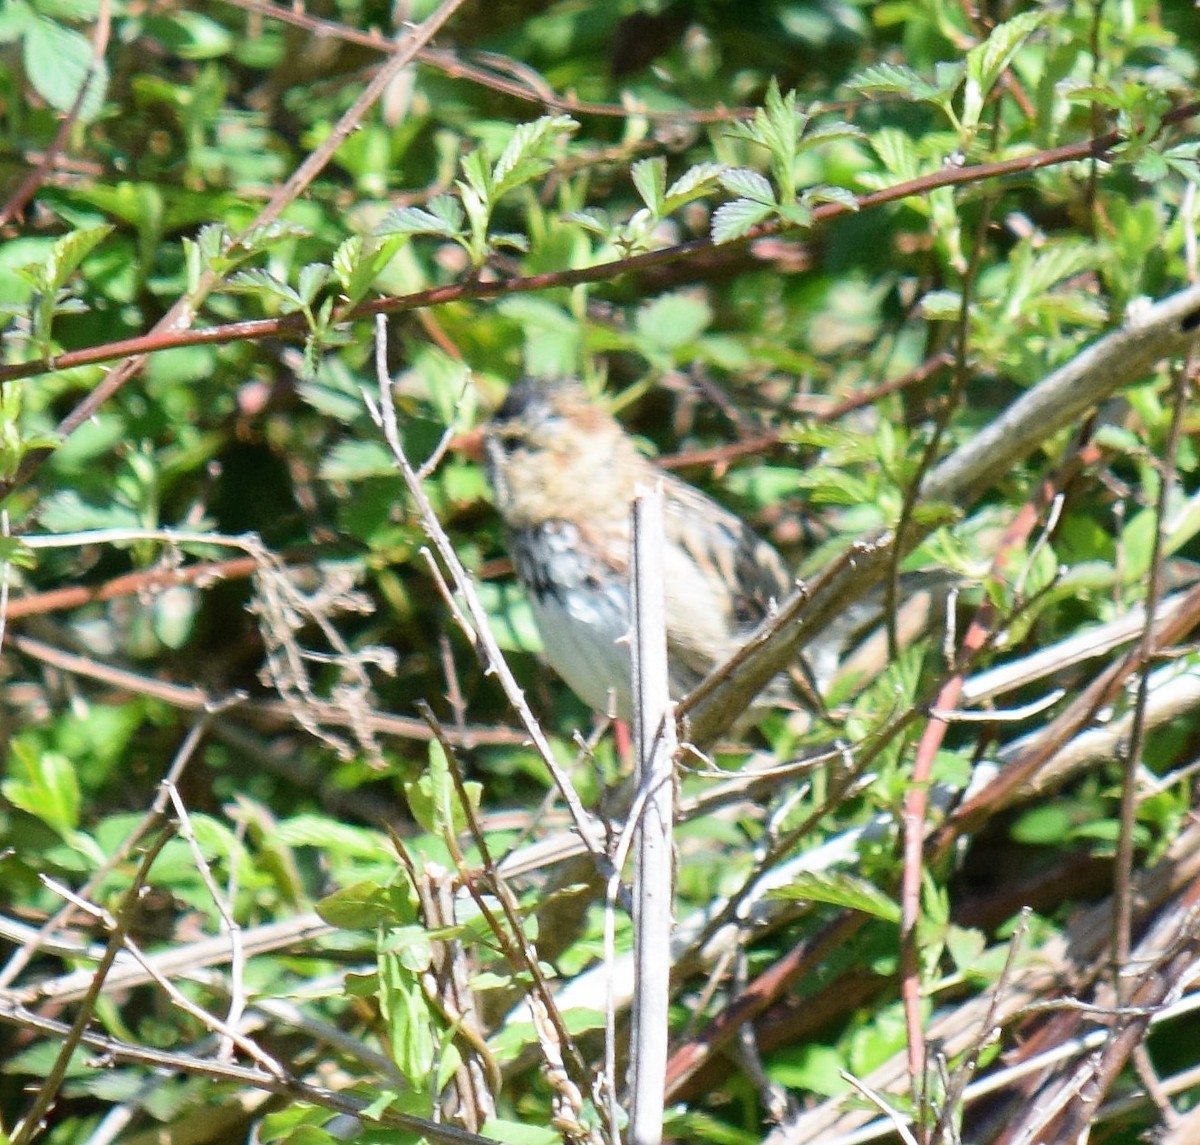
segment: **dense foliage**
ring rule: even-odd
[[[687,1141],[846,1141],[859,1125],[924,1141],[1132,1139],[1194,1140],[1200,1047],[1194,1016],[1196,839],[1198,467],[1190,312],[1124,374],[1084,350],[1197,282],[1199,22],[1189,0],[1024,0],[980,6],[931,0],[664,0],[313,4],[10,0],[0,13],[0,452],[4,726],[0,830],[0,1142],[449,1140],[448,1126],[510,1142],[614,1141],[624,1108],[630,932],[627,896],[574,832],[564,786],[616,856],[628,800],[628,750],[542,666],[478,459],[477,430],[517,377],[579,375],[664,462],[748,518],[812,585],[849,550],[880,583],[909,568],[947,569],[959,586],[946,619],[902,642],[891,624],[827,682],[827,719],[774,713],[738,734],[700,708],[678,759],[674,965],[665,1135]],[[1083,397],[973,482],[928,483],[1025,395],[1059,390],[1082,362]],[[449,541],[537,723],[520,722],[440,542]],[[402,446],[431,506],[424,516],[380,425],[376,354],[385,354]]]

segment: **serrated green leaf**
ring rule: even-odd
[[[580,125],[568,115],[543,116],[534,122],[518,125],[493,169],[491,176],[491,196],[493,200],[541,175],[551,166],[548,156],[549,149],[556,145],[559,136],[575,131]]]
[[[0,786],[0,792],[15,806],[39,819],[61,836],[66,837],[78,827],[81,795],[74,767],[69,759],[57,752],[48,751],[18,738],[13,740],[10,749],[9,775]]]
[[[855,506],[869,503],[873,498],[873,490],[869,484],[846,473],[837,473],[827,467],[823,467],[814,475],[799,475],[796,484],[809,487],[809,501],[819,504]]]
[[[798,872],[788,885],[770,892],[770,897],[791,900],[800,900],[824,903],[850,909],[892,922],[898,922],[900,918],[899,905],[875,886],[865,880],[843,872]]]
[[[577,225],[590,233],[606,239],[611,239],[612,225],[607,213],[602,210],[594,208],[587,208],[583,210],[568,212],[563,217],[563,221]]]
[[[836,203],[852,211],[859,211],[859,202],[857,196],[847,188],[825,185],[819,185],[808,189],[804,195],[805,204],[830,203]]]
[[[349,291],[350,285],[354,281],[365,252],[363,235],[353,235],[339,243],[331,260],[331,266],[344,291]]]
[[[986,40],[969,51],[966,58],[966,82],[963,99],[962,124],[971,129],[977,125],[987,99],[997,81],[1010,64],[1014,55],[1032,32],[1040,26],[1045,19],[1044,12],[1023,12],[992,29]]]
[[[236,254],[241,259],[263,252],[280,242],[293,239],[302,239],[311,237],[311,232],[306,228],[294,223],[283,221],[275,221],[251,229],[237,240]]]
[[[318,263],[310,263],[303,267],[298,275],[297,292],[306,305],[310,305],[318,293],[322,290],[332,274],[332,267],[326,264]]]
[[[22,62],[30,82],[39,95],[56,110],[66,112],[74,106],[81,90],[86,86],[85,94],[79,104],[78,119],[83,123],[91,123],[102,109],[108,86],[108,69],[103,59],[93,60],[93,49],[87,38],[80,33],[42,17],[29,23],[22,39]]]
[[[485,151],[481,148],[477,148],[463,157],[460,166],[465,183],[475,194],[480,201],[486,203],[491,199],[492,193],[491,170],[488,165]]]
[[[225,254],[232,241],[228,229],[222,224],[206,224],[200,228],[194,240],[202,256],[211,263],[219,257]]]
[[[699,163],[687,170],[667,189],[663,209],[665,213],[669,213],[710,192],[717,186],[721,174],[728,168],[724,163]]]
[[[666,160],[661,155],[637,161],[631,168],[631,178],[646,207],[656,216],[663,214],[666,184]]]
[[[774,214],[774,209],[763,204],[744,199],[738,199],[720,206],[714,213],[711,226],[711,235],[713,242],[719,244],[743,237],[755,226]]]
[[[772,207],[776,205],[775,193],[768,179],[758,172],[747,168],[728,168],[719,175],[719,183],[726,190],[750,201]]]
[[[113,232],[114,227],[109,224],[74,231],[55,240],[48,258],[42,267],[31,266],[19,269],[39,273],[43,290],[54,291],[63,286],[91,251]]]
[[[531,247],[527,235],[511,232],[494,232],[490,237],[491,246],[495,249],[506,249],[523,253],[527,253]]]
[[[240,294],[247,294],[259,297],[273,297],[283,304],[281,308],[285,314],[302,308],[305,302],[295,289],[268,272],[258,268],[253,268],[237,272],[221,287],[223,291]]]
[[[869,137],[870,144],[889,173],[899,181],[909,181],[917,177],[920,172],[920,159],[915,143],[907,133],[895,128],[883,128]]]
[[[918,100],[924,98],[929,89],[928,83],[917,73],[908,67],[884,61],[869,66],[848,81],[847,87],[863,94],[886,94],[905,95]]]
[[[375,228],[374,234],[378,236],[413,235],[429,234],[449,238],[455,238],[461,233],[462,215],[460,210],[458,224],[454,224],[440,214],[417,207],[405,207],[389,211]]]
[[[866,134],[861,129],[852,124],[844,122],[837,122],[829,124],[821,125],[806,131],[799,141],[800,151],[808,150],[832,142],[845,139],[866,139]]]
[[[1092,243],[1066,241],[1050,245],[1036,255],[1023,270],[1021,276],[1022,293],[1033,297],[1048,290],[1063,280],[1098,267],[1103,259],[1100,250]]]

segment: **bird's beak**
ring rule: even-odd
[[[452,440],[449,447],[450,451],[477,463],[483,463],[486,459],[485,435],[483,428],[477,428],[455,436]]]

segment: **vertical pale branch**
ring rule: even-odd
[[[634,828],[634,930],[635,986],[632,1017],[630,1065],[631,1090],[629,1138],[633,1145],[656,1145],[661,1141],[667,1052],[673,876],[672,862],[673,772],[676,743],[674,717],[670,700],[667,658],[662,483],[652,490],[639,489],[632,510],[633,550],[632,554],[634,738],[638,795]]]

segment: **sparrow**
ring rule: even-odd
[[[663,483],[665,602],[670,691],[680,699],[734,652],[794,585],[778,552],[735,514],[699,490],[660,469],[640,451],[615,417],[594,402],[579,382],[524,379],[514,385],[484,430],[484,463],[516,573],[528,595],[549,664],[583,702],[597,712],[627,720],[631,717],[631,505],[637,488]]]

